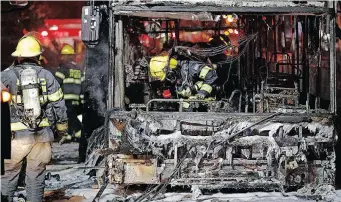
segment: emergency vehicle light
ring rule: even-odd
[[[41,35],[44,37],[48,36],[48,32],[47,31],[43,31],[42,30]]]
[[[58,30],[58,26],[56,25],[54,25],[50,27],[49,30],[55,31]]]

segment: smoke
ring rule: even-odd
[[[106,42],[98,44],[94,49],[88,49],[87,54],[86,70],[85,75],[86,79],[85,92],[87,93],[90,103],[87,107],[92,107],[100,116],[104,116],[106,112],[106,101],[108,78],[108,46]]]

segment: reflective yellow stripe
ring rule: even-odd
[[[47,84],[46,79],[42,78],[39,78],[40,82],[42,85],[46,85]]]
[[[183,108],[187,109],[188,107],[189,109],[190,105],[188,102],[183,102],[182,105],[183,103]]]
[[[76,132],[75,135],[76,138],[80,138],[81,136],[81,130],[80,130]]]
[[[12,95],[12,99],[11,104],[15,103],[17,104],[21,104],[22,102],[22,100],[21,95]],[[40,95],[40,103],[44,104],[45,103],[47,102],[48,98],[48,96],[46,95]]]
[[[171,69],[175,69],[177,66],[177,60],[173,58],[171,58],[169,62],[169,66]]]
[[[228,46],[228,43],[223,39],[224,38],[220,36],[220,40],[224,42],[223,43],[227,46]]]
[[[59,88],[57,92],[56,90],[56,92],[49,95],[47,95],[48,100],[53,102],[56,101],[57,101],[63,98],[63,93],[61,88]]]
[[[197,92],[202,86],[203,84],[203,81],[199,81],[195,83],[195,88]]]
[[[79,95],[75,94],[64,94],[64,99],[67,100],[79,100]]]
[[[40,98],[40,103],[44,104],[45,103],[48,101],[48,96],[46,95],[41,95]]]
[[[69,78],[65,78],[63,81],[64,84],[69,83],[77,84],[81,84],[81,79]]]
[[[65,75],[62,73],[57,71],[55,74],[55,76],[61,78],[61,79],[65,79]]]
[[[42,92],[45,93],[47,92],[47,88],[46,85],[47,83],[45,79],[44,78],[40,78],[40,82],[42,87]]]
[[[15,123],[11,123],[11,130],[13,131],[24,130],[29,128],[21,122],[17,122]],[[50,126],[50,125],[47,118],[44,119],[40,122],[39,127],[46,127]]]
[[[200,72],[199,78],[204,79],[205,79],[206,76],[211,69],[210,67],[206,66],[205,67],[204,66]]]
[[[11,104],[12,102],[17,103],[22,103],[22,99],[21,95],[12,95],[12,99]]]
[[[207,84],[203,84],[201,88],[199,89],[205,91],[209,93],[211,93],[213,88],[211,88],[213,87]]]
[[[64,131],[68,130],[68,123],[57,123],[56,125],[56,129],[59,131]]]
[[[178,94],[184,97],[188,97],[191,96],[191,92],[190,87],[189,89],[188,87],[178,92]]]
[[[72,101],[72,105],[79,105],[79,101]]]

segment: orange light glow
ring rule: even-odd
[[[227,18],[228,22],[233,22],[234,20],[232,15],[228,15]]]
[[[1,96],[1,101],[3,102],[7,102],[11,101],[11,97],[12,97],[10,93],[6,91],[2,91]]]

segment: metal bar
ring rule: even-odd
[[[295,39],[294,38],[295,28],[296,22],[296,18],[297,17],[293,16],[289,19],[291,20],[292,28],[292,35],[291,40]],[[292,59],[291,64],[292,62],[291,67],[291,74],[294,75],[295,75],[294,66],[295,68],[295,53],[293,50],[291,56]],[[294,48],[292,47],[292,43],[291,41],[291,46],[289,47]]]
[[[319,49],[318,47],[318,49],[320,52],[318,56],[318,63],[316,67],[316,81],[315,85],[316,93],[316,100],[315,109],[318,109],[320,107],[319,103],[321,87],[320,80],[320,74],[322,59],[321,42],[321,34],[318,34]],[[322,17],[320,17],[319,16],[318,21],[319,33],[322,29]]]
[[[306,54],[306,48],[305,46],[309,45],[305,43],[309,42],[305,39],[307,39],[306,34],[306,29],[307,23],[306,25],[307,17],[306,15],[302,24],[303,46],[302,49],[302,77],[303,75],[302,82],[303,86],[302,87],[302,91],[304,95],[305,98],[307,91],[306,81],[307,83],[307,72],[306,59],[307,61]]]
[[[200,28],[196,27],[179,27],[179,30],[186,31],[191,31],[195,32],[195,31],[212,30],[216,30],[217,28],[213,27],[204,27]],[[141,33],[145,34],[152,33],[166,33],[167,31],[165,28],[164,30],[154,31],[145,31],[135,32],[134,30],[129,33]],[[230,26],[226,26],[218,28],[220,31],[221,30],[231,29],[230,28],[236,29],[236,27]],[[240,28],[243,28],[241,25]]]
[[[153,102],[175,102],[180,103],[180,108],[183,102],[210,102],[212,101],[203,100],[199,100],[183,99],[151,99],[153,100],[149,100],[146,105],[146,111],[149,112],[149,105]]]
[[[179,6],[169,6],[171,5],[163,6],[140,6],[142,5],[135,6],[131,6],[117,5],[112,9],[115,11],[140,11],[151,12],[155,11],[162,12],[204,12],[202,11],[210,12],[214,12],[227,13],[232,12],[236,13],[261,14],[259,13],[273,15],[273,13],[286,14],[314,15],[326,13],[328,12],[328,9],[324,7],[306,7],[301,5],[296,7],[289,6],[287,7],[265,7],[261,6],[257,7],[251,7],[243,6],[239,7],[229,6],[208,6],[210,5],[202,6],[189,5]]]
[[[222,121],[226,120],[228,118],[234,118],[238,117],[243,118],[264,118],[272,113],[236,113],[238,112],[233,113],[223,112],[219,113],[213,112],[184,112],[180,113],[175,111],[166,113],[158,111],[151,111],[149,112],[140,112],[142,113],[146,113],[153,116],[155,119],[159,119],[170,120],[168,119],[176,120],[180,120],[189,119],[192,121],[204,121],[208,119],[218,119]],[[318,117],[325,118],[331,120],[332,113],[327,113],[322,112],[320,113],[284,113],[277,117],[274,121],[279,122],[287,122],[287,121],[296,123],[305,122],[311,122],[313,117]],[[131,111],[119,111],[109,111],[110,119],[124,119],[131,118]]]
[[[299,26],[299,19],[297,15],[296,18],[296,26],[295,24],[296,28],[295,30],[296,32],[296,56],[297,62],[296,67],[298,72],[300,69],[300,63],[299,48],[299,29],[298,24]],[[300,88],[301,86],[299,82],[298,88],[299,86],[299,91],[301,90]]]
[[[309,30],[309,21],[310,23],[308,16],[305,16],[304,29],[304,35],[303,33],[304,39],[303,47],[304,49],[303,53],[304,63],[304,68],[303,66],[304,72],[305,81],[304,84],[304,90],[306,97],[306,107],[308,111],[310,107],[309,106],[310,92],[309,87],[310,74],[309,69],[310,71],[309,63],[308,52],[308,48]]]
[[[238,61],[237,59],[238,65],[238,74],[239,88],[241,88],[241,79],[242,81],[241,76],[241,71],[242,73],[241,69],[240,60],[241,57],[238,57]],[[240,20],[238,20],[237,23],[237,28],[239,31],[240,27]],[[232,67],[232,63],[231,62],[230,68]],[[238,47],[238,54],[240,50],[239,49]]]
[[[180,21],[179,20],[175,20],[174,24],[175,22],[175,33],[176,39],[174,45],[177,45],[178,43],[179,40],[180,42],[180,38],[179,27]]]
[[[120,108],[124,108],[124,89],[125,85],[124,84],[124,76],[123,55],[123,24],[121,16],[115,24],[115,32],[116,38],[115,42],[116,46],[115,69],[115,84],[114,82],[115,87],[114,106]]]
[[[336,97],[336,72],[337,74],[336,67],[336,46],[335,48],[336,40],[335,33],[336,19],[335,15],[329,14],[327,17],[327,21],[330,22],[329,27],[330,40],[329,49],[330,59],[329,57],[330,65],[330,107],[331,113],[336,113],[337,108]],[[335,2],[331,1],[328,2],[328,7],[334,11],[336,14],[336,11]]]
[[[229,141],[231,139],[235,137],[241,133],[261,123],[274,117],[282,114],[282,112],[278,112],[276,113],[264,118],[265,119],[260,119],[262,120],[258,121],[251,125],[233,134],[228,137],[225,141]]]
[[[110,9],[109,12],[109,63],[108,74],[109,72],[108,79],[108,95],[107,108],[109,109],[113,108],[114,104],[114,85],[115,77],[114,79],[115,57],[115,52],[114,54],[115,46],[115,16],[114,16],[112,11]]]
[[[266,53],[266,63],[270,62],[268,60],[268,36],[269,28],[267,27],[266,30],[265,37],[266,37],[265,41]],[[266,25],[267,26],[267,22],[266,23],[267,18],[265,21]],[[267,68],[269,68],[268,66]]]
[[[245,58],[244,62],[243,75],[246,77],[250,76],[249,75],[249,70],[250,64],[249,66],[250,59],[249,54],[249,50],[251,46],[247,47],[249,48],[244,47],[246,48],[246,52],[244,56],[243,57]],[[249,18],[246,18],[247,24],[247,25],[244,30],[246,34],[247,33],[250,33],[250,29],[251,23],[248,19]]]
[[[169,35],[168,37],[169,31],[169,22],[167,21],[165,21],[166,25],[166,31],[165,29],[166,33],[166,37],[165,35],[166,39],[167,44],[169,40]]]
[[[278,63],[277,62],[277,44],[278,46],[277,37],[278,27],[277,25],[276,16],[273,16],[273,25],[275,25],[275,28],[273,29],[274,45],[274,62]],[[279,70],[277,64],[276,67],[276,72],[278,73]]]

